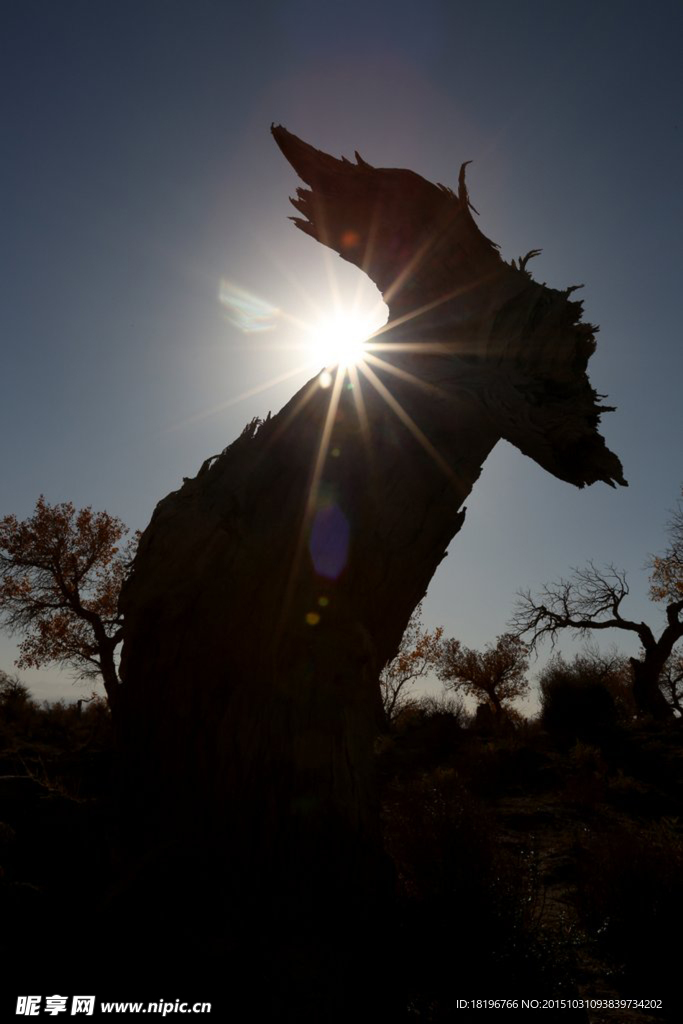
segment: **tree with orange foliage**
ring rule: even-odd
[[[651,584],[650,593],[653,600],[664,601],[674,604],[683,602],[683,486],[681,494],[668,525],[669,544],[664,554],[660,556],[653,556],[650,561],[652,571],[650,579]]]
[[[24,633],[19,649],[18,668],[36,668],[50,662],[76,668],[80,677],[102,676],[110,707],[114,710],[118,702],[119,681],[114,652],[122,637],[122,618],[118,610],[118,596],[131,562],[138,539],[137,534],[121,547],[120,542],[129,532],[120,519],[105,512],[93,512],[90,506],[77,511],[72,502],[50,505],[41,494],[32,516],[22,521],[12,514],[0,519],[0,622],[11,633]]]
[[[458,640],[449,639],[444,642],[438,675],[449,688],[463,691],[468,695],[474,697],[481,703],[486,703],[496,715],[504,716],[509,709],[505,706],[516,698],[525,696],[530,688],[526,675],[528,667],[528,650],[525,644],[512,634],[504,634],[498,637],[495,645],[490,644],[481,652],[464,647]]]
[[[421,603],[414,610],[402,638],[397,652],[393,659],[386,664],[380,675],[380,687],[383,707],[387,722],[391,723],[404,708],[411,704],[407,689],[418,679],[425,676],[431,667],[435,667],[440,658],[443,627],[437,627],[432,633],[424,627],[421,620]]]

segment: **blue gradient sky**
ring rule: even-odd
[[[0,67],[4,102],[1,174],[2,484],[0,514],[30,515],[38,495],[118,513],[132,528],[145,527],[156,502],[230,442],[252,417],[278,410],[315,369],[301,369],[300,332],[286,315],[307,320],[332,306],[336,287],[345,302],[375,306],[378,293],[362,274],[295,230],[287,219],[296,178],[269,135],[273,120],[334,155],[360,153],[376,165],[407,167],[451,186],[464,159],[480,225],[510,259],[537,247],[544,252],[530,267],[536,278],[558,288],[584,281],[585,318],[601,327],[590,379],[619,409],[602,420],[607,444],[621,456],[630,488],[613,491],[601,484],[581,492],[556,480],[501,441],[468,503],[467,521],[428,591],[424,618],[471,646],[481,646],[504,630],[518,588],[535,587],[592,558],[629,569],[633,593],[629,613],[656,624],[662,616],[647,600],[646,557],[664,546],[666,521],[683,479],[681,298],[682,6],[673,0],[558,3],[438,0],[347,3],[280,2],[4,0]],[[228,321],[218,298],[221,279],[246,289],[280,311],[270,332],[245,334]],[[21,674],[40,697],[78,696],[68,673],[47,669]],[[0,636],[0,668],[13,672],[14,643]],[[267,381],[290,374],[279,385],[257,392]]]

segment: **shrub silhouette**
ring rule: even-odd
[[[31,697],[28,689],[17,676],[11,676],[0,669],[0,729],[5,740],[16,734],[28,735],[31,731],[38,713],[38,707]]]
[[[600,673],[599,668],[589,657],[579,655],[569,664],[560,656],[553,658],[540,676],[541,706],[541,723],[548,732],[568,741],[578,739],[593,742],[612,734],[617,722],[617,709],[615,700]]]

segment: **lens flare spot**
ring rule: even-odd
[[[328,606],[329,604],[329,598],[325,596],[321,596],[318,600],[318,605],[323,608]]]
[[[333,502],[322,506],[317,510],[312,524],[309,542],[309,550],[316,573],[323,578],[337,580],[347,564],[350,538],[350,526],[348,520],[337,504]]]
[[[341,240],[342,247],[347,248],[355,248],[360,242],[360,234],[356,231],[352,229],[348,229],[342,233]]]
[[[245,333],[257,333],[271,330],[275,327],[280,311],[268,301],[254,294],[227,280],[221,280],[219,290],[219,301],[226,311],[229,322]]]
[[[317,625],[320,621],[320,614],[316,612],[310,612],[305,615],[305,620],[308,625],[313,626]]]
[[[331,374],[326,369],[319,375],[319,383],[322,388],[328,388],[331,386],[333,379]]]

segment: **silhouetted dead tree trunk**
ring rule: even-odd
[[[680,616],[683,611],[683,601],[667,606],[667,625],[657,639],[646,624],[640,622],[638,634],[643,650],[642,658],[629,658],[633,674],[633,689],[635,700],[641,712],[662,720],[671,717],[675,706],[668,702],[660,686],[662,674],[675,644],[683,635],[683,624],[680,620]]]
[[[317,375],[273,418],[249,426],[237,441],[159,504],[141,541],[133,572],[121,598],[126,634],[121,667],[129,768],[138,786],[149,846],[185,842],[229,851],[229,874],[238,890],[247,875],[269,877],[280,907],[299,916],[336,900],[337,911],[366,899],[375,876],[379,833],[372,755],[380,711],[378,675],[395,653],[406,625],[465,515],[463,505],[492,447],[503,436],[555,475],[579,486],[599,480],[624,483],[620,464],[595,430],[602,410],[585,374],[595,329],[580,322],[581,304],[532,281],[523,264],[507,264],[473,221],[462,169],[457,195],[410,172],[336,160],[276,126],[275,141],[311,191],[297,190],[297,226],[359,266],[377,283],[390,309],[390,322],[360,372],[338,373],[330,387]]]

